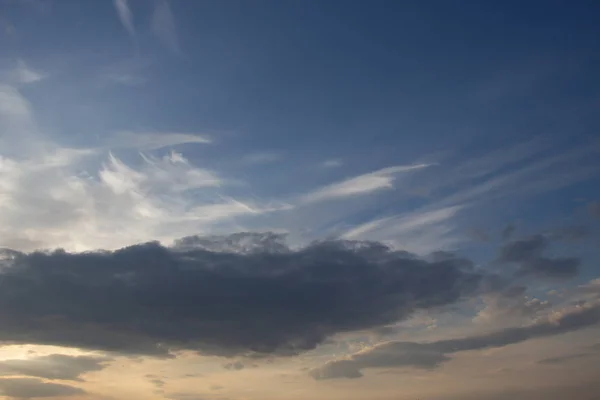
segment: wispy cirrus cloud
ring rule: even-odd
[[[396,166],[384,168],[373,172],[350,178],[340,182],[331,184],[313,191],[301,197],[301,203],[311,203],[336,199],[366,194],[377,191],[394,188],[393,183],[399,174],[415,171],[428,167],[430,164],[413,164],[415,165]]]
[[[19,59],[16,63],[16,65],[14,68],[4,72],[4,74],[7,80],[15,84],[30,84],[35,83],[41,81],[47,77],[47,74],[33,68],[23,60]]]
[[[157,0],[155,6],[152,17],[152,31],[162,44],[175,53],[180,53],[181,50],[179,42],[175,20],[170,4],[167,0]]]
[[[181,133],[163,134],[155,133],[117,135],[108,147],[89,149],[71,149],[59,146],[39,131],[32,106],[18,89],[4,84],[0,89],[0,138],[2,154],[0,158],[0,206],[9,211],[0,215],[0,246],[28,249],[56,246],[81,250],[103,247],[108,248],[146,240],[160,240],[168,242],[184,233],[193,234],[218,230],[217,225],[231,223],[233,217],[254,216],[280,209],[282,205],[266,202],[248,201],[220,193],[226,185],[225,180],[213,170],[196,166],[180,153],[172,151],[162,156],[152,154],[153,150],[185,143],[207,143],[207,137]],[[108,150],[116,148],[144,151],[126,162]]]
[[[135,40],[136,32],[133,22],[133,15],[129,6],[128,0],[114,0],[113,2],[118,15],[120,21],[123,26],[129,35]]]
[[[320,166],[324,168],[335,168],[340,167],[343,165],[343,161],[340,159],[329,159],[331,160],[326,160],[321,163]]]
[[[396,247],[406,249],[419,254],[424,254],[434,250],[449,249],[465,240],[465,236],[459,234],[452,220],[463,207],[459,206],[450,206],[437,209],[409,212],[402,214],[373,220],[354,227],[342,234],[342,237],[347,239],[362,240],[370,239],[383,241]]]
[[[212,139],[208,135],[179,132],[160,132],[128,131],[120,131],[108,138],[107,147],[112,148],[132,148],[144,151],[149,151],[185,144],[207,144],[212,143]]]

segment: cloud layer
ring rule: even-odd
[[[573,308],[551,314],[549,317],[527,326],[504,329],[486,334],[423,343],[395,341],[381,344],[355,354],[348,359],[336,360],[310,371],[311,376],[317,379],[358,378],[363,376],[362,370],[368,368],[403,367],[410,367],[428,369],[434,368],[451,359],[452,354],[460,352],[507,346],[536,338],[552,336],[586,328],[600,323],[600,302],[592,301]]]

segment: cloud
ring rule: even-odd
[[[538,364],[545,364],[554,365],[563,364],[570,361],[583,358],[587,358],[595,355],[591,353],[577,353],[563,356],[548,358],[543,359],[538,361]]]
[[[551,302],[526,295],[526,286],[511,286],[501,290],[488,293],[483,296],[483,300],[485,307],[479,311],[473,320],[478,323],[484,323],[488,325],[505,326],[528,324],[540,317],[552,307]]]
[[[368,368],[408,367],[427,369],[434,368],[451,359],[450,355],[459,352],[501,347],[522,342],[536,338],[548,337],[583,329],[600,323],[600,302],[590,302],[572,308],[550,313],[547,318],[526,326],[502,329],[497,331],[480,335],[422,343],[393,341],[374,346],[353,355],[348,359],[334,360],[310,371],[310,375],[316,379],[357,378],[362,376],[362,370]]]
[[[44,153],[32,159],[0,158],[0,205],[12,212],[0,214],[0,246],[16,246],[21,249],[58,246],[73,249],[115,248],[141,241],[154,240],[171,241],[183,232],[196,233],[206,231],[237,216],[262,214],[274,208],[269,205],[255,205],[218,194],[224,182],[215,172],[194,166],[179,153],[171,152],[160,158],[144,154],[135,169],[112,154],[91,175],[85,171],[92,166],[97,153],[71,149],[55,149],[54,154]]]
[[[47,77],[47,75],[30,67],[26,62],[22,60],[18,60],[15,68],[7,73],[8,80],[16,84],[30,84],[41,81]]]
[[[224,365],[224,368],[228,370],[237,371],[244,369],[245,367],[244,363],[238,360],[238,361],[228,363]]]
[[[177,36],[175,20],[169,3],[167,0],[157,0],[156,3],[152,18],[152,28],[153,32],[162,43],[172,51],[175,53],[180,53],[180,48],[179,41]]]
[[[134,38],[136,34],[134,25],[133,24],[133,16],[128,3],[128,0],[114,0],[114,5],[116,9],[119,19],[121,23],[131,37]]]
[[[501,236],[503,240],[508,240],[512,237],[515,232],[517,228],[515,224],[513,223],[509,223],[502,229]]]
[[[133,148],[145,151],[149,151],[156,150],[167,147],[171,147],[183,144],[189,144],[193,143],[200,144],[208,144],[213,142],[208,136],[198,134],[175,132],[143,132],[119,131],[108,140],[107,147],[112,148]]]
[[[303,248],[273,251],[255,248],[246,253],[216,252],[194,247],[188,241],[184,247],[165,247],[155,243],[140,244],[115,251],[98,251],[71,253],[64,251],[24,253],[4,250],[0,280],[0,313],[3,317],[0,341],[67,346],[133,354],[165,356],[171,351],[187,349],[210,355],[292,355],[313,348],[334,334],[383,326],[407,318],[414,312],[454,303],[478,291],[482,275],[466,260],[453,258],[428,262],[376,243],[336,241],[318,242]],[[225,236],[222,241],[231,242],[234,238]]]
[[[310,203],[335,199],[365,194],[384,189],[392,189],[396,174],[413,171],[425,168],[429,164],[416,164],[414,165],[387,167],[377,171],[358,176],[336,183],[323,187],[305,195],[301,200],[304,203]]]
[[[80,376],[88,372],[99,371],[105,368],[107,363],[113,360],[109,358],[92,356],[72,356],[60,354],[52,354],[52,355],[36,357],[27,359],[12,359],[0,361],[0,376],[5,376],[22,375],[48,379],[55,379],[81,381]]]
[[[250,154],[243,157],[243,162],[250,164],[268,164],[279,160],[282,158],[282,154],[278,152],[272,151],[266,151],[260,152]]]
[[[588,211],[591,216],[596,218],[600,218],[600,201],[595,201],[588,203],[587,207]]]
[[[499,260],[503,262],[520,262],[540,257],[542,252],[548,245],[548,238],[540,234],[538,234],[522,239],[513,241],[503,246],[500,250]]]
[[[506,263],[515,263],[519,266],[516,274],[522,276],[535,276],[544,278],[567,279],[574,277],[578,272],[581,261],[579,258],[571,257],[557,257],[551,258],[543,256],[542,253],[548,246],[550,241],[548,236],[537,234],[528,237],[510,242],[504,245],[500,250],[498,261]]]
[[[406,249],[419,254],[424,254],[434,251],[448,249],[463,240],[457,232],[451,222],[456,215],[463,207],[458,205],[436,209],[422,210],[390,217],[386,217],[358,225],[342,234],[343,239],[366,239],[384,241],[402,249]]]
[[[561,240],[573,241],[583,239],[590,237],[593,233],[588,227],[581,225],[567,225],[549,231],[548,234],[552,239]]]
[[[82,389],[62,384],[50,383],[44,382],[38,379],[28,378],[13,378],[9,379],[0,379],[0,392],[2,395],[17,399],[26,399],[52,397],[65,397],[85,394],[86,392]]]
[[[343,165],[343,161],[340,159],[332,159],[322,162],[320,165],[325,168],[335,168],[340,167]]]

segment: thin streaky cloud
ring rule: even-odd
[[[156,3],[152,19],[152,30],[161,43],[175,53],[180,53],[180,48],[174,16],[169,3],[165,0],[158,0]]]
[[[46,74],[36,70],[30,67],[26,62],[22,60],[18,60],[16,68],[12,72],[12,80],[17,83],[25,84],[29,84],[37,82],[42,80],[46,78]]]
[[[130,8],[127,0],[114,0],[114,5],[116,9],[119,18],[123,26],[131,37],[134,38],[136,34],[135,28],[133,24],[133,15]]]
[[[417,164],[413,165],[388,167],[369,173],[361,175],[336,183],[323,187],[305,195],[301,199],[301,203],[310,203],[370,193],[380,190],[393,188],[393,183],[396,178],[395,174],[419,170],[428,167],[430,164]]]
[[[343,161],[340,159],[329,159],[331,160],[327,160],[321,163],[321,167],[326,168],[335,168],[340,167],[343,165]]]
[[[262,152],[258,152],[247,155],[243,157],[243,161],[248,164],[266,164],[274,162],[279,160],[282,158],[282,154],[278,152],[272,151],[264,151]]]
[[[153,150],[185,144],[208,144],[212,143],[212,139],[208,135],[180,132],[147,132],[119,131],[107,142],[107,147],[116,148],[133,148],[146,151]]]

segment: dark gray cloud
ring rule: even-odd
[[[593,217],[598,218],[600,218],[600,201],[595,201],[588,203],[588,206],[587,206],[589,214]]]
[[[600,304],[596,302],[575,308],[534,324],[527,326],[505,329],[487,334],[425,343],[407,342],[398,341],[385,343],[352,355],[350,359],[332,361],[320,367],[310,371],[310,375],[316,379],[357,378],[362,376],[362,370],[368,368],[410,367],[428,369],[433,368],[446,361],[450,360],[450,355],[458,352],[499,347],[522,342],[531,339],[551,336],[565,333],[589,327],[600,323]]]
[[[578,274],[579,269],[581,262],[580,258],[572,257],[562,257],[556,258],[538,257],[530,260],[524,261],[521,264],[518,273],[520,275],[561,279],[567,279],[572,278]]]
[[[501,247],[500,251],[499,260],[503,262],[521,262],[525,260],[529,260],[541,256],[542,252],[548,246],[549,242],[547,237],[541,234],[537,234],[521,239],[512,241]]]
[[[477,292],[484,276],[467,260],[449,257],[425,261],[406,253],[393,251],[379,243],[336,241],[320,242],[295,250],[282,246],[283,238],[267,234],[239,234],[234,236],[210,239],[190,238],[179,241],[174,247],[164,247],[156,243],[141,244],[114,251],[71,253],[63,251],[23,253],[7,250],[0,254],[0,312],[1,320],[0,341],[70,346],[131,354],[168,355],[170,351],[182,349],[196,350],[205,354],[229,356],[253,354],[291,355],[312,348],[334,334],[388,325],[408,317],[415,311],[452,304]]]
[[[517,228],[515,224],[513,223],[509,223],[503,228],[501,232],[501,236],[503,240],[508,240],[512,237],[515,232]]]
[[[591,236],[593,233],[591,229],[583,225],[567,225],[554,229],[549,232],[549,235],[553,238],[561,240],[575,240],[584,239]]]
[[[80,376],[88,372],[103,370],[111,360],[105,357],[83,356],[73,356],[58,354],[53,354],[46,356],[41,356],[28,359],[17,359],[0,361],[0,376],[24,375],[49,379],[55,379],[81,381]]]
[[[0,394],[11,398],[20,399],[25,399],[51,397],[65,397],[77,395],[82,395],[86,393],[84,390],[71,386],[53,383],[49,383],[33,378],[2,378],[0,381]]]
[[[539,364],[550,364],[548,365],[562,364],[572,360],[584,358],[587,358],[594,355],[593,353],[575,353],[577,354],[572,354],[563,356],[547,358],[538,361]]]
[[[234,362],[226,363],[224,366],[225,369],[236,371],[244,369],[245,367],[244,363],[240,361],[236,361]]]
[[[505,263],[515,263],[518,267],[516,274],[518,276],[530,276],[543,278],[562,279],[568,279],[577,275],[581,261],[579,258],[571,257],[547,257],[542,254],[548,247],[550,243],[550,239],[547,235],[537,234],[521,239],[512,241],[501,247],[498,261]]]

